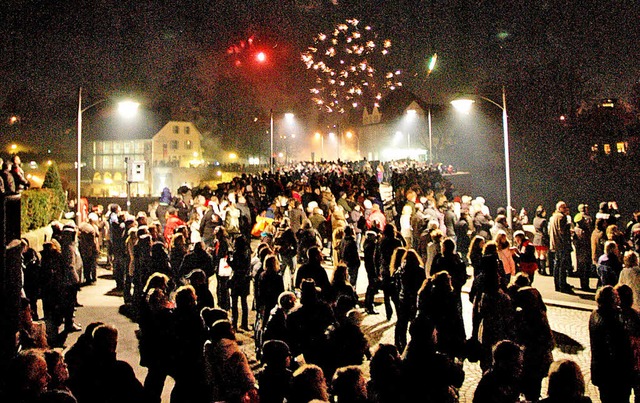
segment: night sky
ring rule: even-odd
[[[87,102],[116,95],[127,95],[140,99],[146,109],[197,122],[204,132],[250,136],[255,117],[261,121],[270,108],[291,109],[311,122],[332,120],[315,112],[309,96],[310,78],[299,56],[313,41],[313,37],[352,17],[372,26],[381,38],[390,38],[393,44],[388,64],[402,71],[404,87],[433,102],[445,104],[460,92],[480,93],[499,101],[501,85],[506,85],[512,126],[515,165],[527,164],[537,157],[530,149],[546,149],[554,144],[556,119],[563,114],[570,115],[582,102],[605,97],[630,98],[632,85],[640,80],[640,6],[637,0],[475,1],[453,0],[444,1],[290,0],[197,1],[139,0],[4,0],[0,14],[0,76],[0,109],[3,119],[15,114],[21,117],[20,128],[1,126],[5,132],[45,146],[74,142],[78,87],[83,86]],[[229,55],[226,50],[253,37],[253,43],[245,55]],[[265,65],[257,66],[248,53],[263,49],[270,57]],[[499,111],[484,110],[489,127],[500,127]],[[440,64],[427,79],[426,62],[437,51]],[[500,137],[494,148],[496,165],[500,161]]]

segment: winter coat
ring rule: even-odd
[[[238,250],[234,251],[231,261],[229,263],[232,269],[232,275],[229,281],[229,288],[230,286],[232,296],[245,296],[249,295],[251,278],[251,251],[247,249],[242,251]]]
[[[255,379],[253,373],[245,355],[240,349],[236,341],[227,339],[222,339],[214,342],[210,341],[206,341],[204,345],[204,357],[206,382],[209,401],[214,401],[218,402],[222,401],[231,402],[239,401],[248,392],[255,388]]]
[[[343,262],[350,268],[359,268],[361,263],[355,238],[352,236],[345,236],[340,243],[339,252],[339,261]]]
[[[589,329],[591,352],[591,379],[593,384],[599,387],[628,387],[631,383],[632,364],[631,360],[632,354],[628,335],[624,327],[619,309],[599,308],[592,312],[589,322]]]

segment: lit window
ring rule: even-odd
[[[137,154],[143,153],[144,151],[145,142],[143,141],[136,141],[134,144],[134,152]]]
[[[627,146],[625,142],[619,142],[616,144],[617,152],[620,153],[626,153],[626,146]]]
[[[123,147],[124,154],[131,154],[133,151],[132,143],[130,142],[125,142],[123,146]]]
[[[185,126],[185,134],[190,134],[190,128],[189,126]]]
[[[179,142],[176,140],[172,140],[170,143],[170,148],[173,150],[177,150],[179,147]]]
[[[611,153],[611,148],[610,144],[604,144],[604,153],[608,155],[609,154]]]
[[[120,155],[114,155],[113,158],[113,169],[124,169],[124,158]]]
[[[173,133],[175,134],[179,134],[179,126],[175,125],[174,127],[173,125]]]
[[[112,142],[108,141],[105,141],[103,144],[103,153],[106,154],[111,154],[112,152]]]
[[[111,169],[112,167],[112,158],[110,155],[106,155],[102,157],[102,169]]]
[[[116,154],[121,154],[123,150],[123,147],[121,142],[117,142],[117,141],[113,143],[113,153]]]
[[[192,148],[192,142],[190,140],[186,140],[188,141],[185,141],[185,149],[187,150],[191,150]]]
[[[593,152],[596,152],[597,153],[599,149],[599,148],[598,144],[594,144],[591,148],[592,153]]]

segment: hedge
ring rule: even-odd
[[[60,219],[61,212],[58,207],[59,201],[55,193],[52,189],[33,189],[21,192],[21,232],[24,233],[49,225],[51,221]]]

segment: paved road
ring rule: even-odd
[[[146,374],[146,368],[139,366],[139,357],[135,332],[137,325],[118,312],[123,299],[110,293],[115,284],[107,270],[99,269],[99,279],[96,285],[84,287],[79,294],[79,302],[85,305],[77,310],[77,321],[84,325],[97,321],[103,321],[115,325],[119,330],[118,356],[132,365],[139,379],[143,380]],[[589,361],[590,357],[588,326],[589,309],[585,303],[582,309],[568,308],[560,306],[549,306],[549,319],[556,336],[557,346],[554,352],[554,358],[569,358],[578,362],[583,370],[587,386],[587,393],[595,403],[599,401],[596,388],[590,383]],[[389,322],[383,313],[384,309],[380,306],[378,315],[368,315],[362,323],[373,347],[381,342],[393,344],[393,335],[395,323],[395,316]],[[466,379],[460,391],[460,402],[471,402],[474,390],[481,376],[479,365],[465,362]],[[242,347],[252,363],[256,366],[252,340],[246,335],[239,333],[238,337],[242,343]],[[471,305],[464,294],[464,317],[468,335],[470,333]],[[363,267],[358,276],[357,289],[361,296],[366,288],[366,276]],[[549,277],[535,279],[542,290],[553,284]],[[163,401],[168,401],[173,382],[169,379],[163,394]],[[80,333],[71,334],[67,342],[67,346],[71,345]],[[363,369],[368,370],[366,363]],[[553,303],[561,304],[561,300]],[[546,391],[546,383],[542,391]]]

